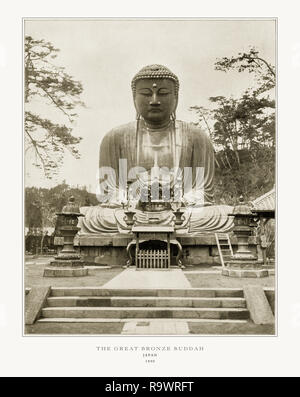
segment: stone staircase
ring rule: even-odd
[[[242,289],[232,288],[212,288],[166,289],[109,289],[93,287],[66,288],[60,287],[53,287],[47,299],[37,323],[97,323],[143,321],[182,321],[189,322],[247,323],[250,317]]]

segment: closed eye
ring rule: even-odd
[[[170,93],[170,91],[163,88],[158,91],[159,95],[169,95]]]
[[[150,96],[152,95],[152,91],[149,89],[141,89],[143,90],[139,90],[138,93],[145,96]]]

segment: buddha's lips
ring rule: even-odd
[[[162,112],[162,110],[158,108],[152,108],[148,111],[151,112]]]

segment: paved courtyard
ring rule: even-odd
[[[26,257],[25,262],[24,280],[26,288],[34,286],[62,286],[66,287],[71,286],[102,286],[122,273],[130,271],[133,278],[138,278],[144,271],[135,271],[132,269],[125,269],[121,267],[88,266],[89,271],[89,275],[85,277],[71,278],[65,277],[57,278],[43,277],[43,271],[46,266],[53,258],[49,257]],[[259,285],[263,287],[275,288],[275,277],[273,276],[262,278],[237,278],[225,277],[221,275],[221,268],[218,266],[191,266],[181,271],[184,276],[182,283],[181,288],[188,287],[199,288],[204,287],[215,287],[242,288],[246,285]],[[155,273],[159,276],[157,282],[165,274],[169,271],[159,270]],[[152,288],[158,288],[159,284],[155,284]],[[139,288],[144,287],[139,284]]]

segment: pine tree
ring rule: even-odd
[[[65,150],[68,150],[75,158],[79,158],[79,153],[76,146],[83,138],[72,135],[72,125],[77,115],[75,112],[76,106],[84,106],[84,104],[80,99],[80,95],[83,90],[82,84],[65,72],[65,68],[56,65],[52,62],[57,56],[59,50],[50,43],[43,40],[36,40],[29,36],[25,36],[25,54],[24,58],[25,64],[25,90],[24,94],[25,98],[25,153],[29,150],[33,150],[35,154],[35,160],[32,164],[39,168],[42,168],[47,178],[51,178],[56,173],[63,162]],[[65,123],[57,123],[30,110],[32,101],[39,98],[44,103],[59,111],[65,120]]]

